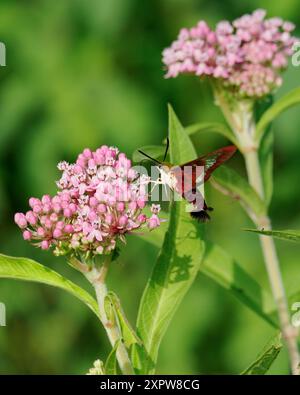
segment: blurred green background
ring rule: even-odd
[[[183,123],[222,120],[219,110],[212,105],[212,96],[208,86],[191,77],[182,77],[175,80],[164,80],[160,53],[175,37],[182,26],[191,26],[203,18],[213,25],[221,19],[232,19],[259,7],[268,9],[268,16],[280,16],[300,25],[299,0],[244,0],[150,0],[67,0],[56,2],[49,0],[0,0],[0,39],[7,47],[7,67],[0,67],[0,252],[11,255],[30,257],[59,271],[83,286],[89,288],[82,278],[64,263],[63,259],[54,258],[51,253],[38,251],[22,240],[21,234],[13,223],[13,212],[26,210],[28,197],[54,192],[58,172],[55,165],[62,159],[72,161],[85,146],[95,149],[102,144],[116,145],[130,156],[139,145],[160,144],[167,132],[167,102],[171,102]],[[0,327],[0,373],[42,374],[84,374],[96,358],[104,359],[109,351],[109,345],[95,317],[84,305],[61,291],[45,286],[0,279],[0,301],[7,305],[7,327]],[[273,329],[230,295],[200,274],[176,315],[162,344],[158,369],[158,373],[238,373],[248,365],[273,334]],[[275,187],[271,213],[275,229],[300,228],[300,189],[299,174],[300,140],[299,136],[300,112],[296,107],[279,118],[275,125]],[[238,205],[208,187],[209,203],[216,208],[211,223],[207,225],[208,237],[223,246],[262,284],[268,287],[257,237],[240,229],[252,225]],[[128,238],[128,246],[123,250],[121,262],[113,266],[109,279],[109,286],[120,295],[124,308],[131,320],[135,321],[139,300],[157,253],[155,248],[132,236]],[[278,246],[287,290],[291,293],[300,287],[300,246],[279,242]],[[227,143],[221,136],[208,134],[195,143],[200,154]],[[290,67],[285,76],[285,83],[278,96],[299,85],[300,68]],[[287,373],[287,358],[284,351],[271,369],[271,373]],[[238,154],[229,164],[244,173],[243,162]]]

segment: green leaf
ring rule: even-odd
[[[225,125],[221,123],[199,123],[191,125],[190,125],[184,128],[189,136],[193,136],[205,132],[210,132],[217,133],[222,135],[232,142],[233,144],[237,146],[239,145],[237,140],[233,132]]]
[[[141,340],[138,337],[134,330],[131,326],[125,315],[125,314],[121,306],[120,301],[116,294],[112,292],[108,292],[108,296],[112,305],[117,316],[123,339],[126,347],[128,348],[132,345],[136,343],[137,343],[141,344]]]
[[[155,369],[155,364],[146,350],[143,344],[134,343],[132,346],[131,358],[132,364],[136,374],[140,375],[145,373],[147,371],[154,371]]]
[[[110,325],[114,327],[116,324],[116,312],[112,301],[110,295],[106,295],[104,299],[104,308],[106,317],[109,322]]]
[[[117,356],[116,354],[119,346],[120,340],[117,340],[115,344],[106,361],[105,366],[105,374],[108,375],[116,375],[118,374],[117,367]]]
[[[298,321],[299,317],[299,310],[300,294],[300,290],[297,291],[292,293],[293,294],[288,295],[288,303],[289,307],[292,312],[291,317],[292,315],[292,324],[294,319]],[[268,313],[272,320],[275,320],[273,321],[278,322],[278,311],[276,308],[272,308]]]
[[[54,286],[64,290],[76,297],[87,305],[97,316],[99,318],[98,306],[96,300],[86,291],[54,271],[30,259],[13,257],[0,254],[0,278],[5,278],[36,282]]]
[[[252,276],[247,273],[237,261],[233,258],[223,249],[219,246],[211,242],[206,242],[205,252],[200,269],[200,273],[209,278],[236,297],[239,301],[264,319],[270,324],[275,327],[277,327],[277,314],[270,314],[270,306],[273,306],[273,297],[261,287]],[[152,232],[154,237],[144,239],[160,249],[164,235],[159,227],[156,232]]]
[[[241,302],[273,326],[277,328],[276,320],[271,318],[268,313],[269,309],[269,305],[273,303],[270,295],[257,283],[255,279],[246,272],[225,250],[211,242],[207,242],[205,253],[201,267],[200,272],[217,283],[223,288],[227,290],[231,293]]]
[[[199,270],[204,252],[203,231],[203,226],[192,220],[186,211],[186,202],[181,201],[172,203],[170,211],[169,227],[166,233],[163,245],[143,295],[139,311],[137,323],[138,333],[142,340],[149,355],[152,366],[145,361],[143,374],[153,373],[160,343],[174,314],[184,296],[192,284]],[[196,153],[190,140],[178,120],[171,107],[169,107],[169,124],[170,154],[172,163],[183,163],[196,158]]]
[[[272,230],[273,231],[267,230],[249,229],[245,229],[245,231],[247,231],[261,234],[266,236],[270,236],[274,237],[278,239],[291,241],[300,243],[300,231],[296,230],[284,230],[280,231]]]
[[[247,181],[243,178],[235,171],[223,165],[214,172],[211,178],[211,182],[214,187],[219,190],[225,194],[230,196],[239,202],[245,210],[249,213],[249,211],[254,213],[258,216],[263,215],[266,211],[264,203],[253,188],[249,185]]]
[[[284,111],[300,103],[300,88],[296,88],[275,102],[263,115],[257,125],[256,132],[256,142],[260,142],[269,124]]]
[[[244,371],[240,374],[245,375],[263,375],[267,373],[271,366],[278,356],[282,348],[282,346],[280,334],[276,334],[276,336],[272,338],[257,357],[255,361]]]
[[[273,154],[274,136],[271,123],[269,123],[266,128],[264,133],[259,143],[258,153],[262,176],[263,185],[264,189],[264,200],[267,208],[269,205],[272,197],[273,191]],[[271,107],[273,105],[274,101],[273,95],[269,95],[262,100],[256,102],[254,110],[256,124]]]
[[[139,152],[139,150],[140,150],[144,152],[151,157],[155,159],[163,158],[165,151],[165,147],[161,145],[147,145],[149,146],[144,146],[134,151],[132,156],[133,162],[140,162],[146,159],[147,159],[144,155]]]
[[[169,114],[169,129],[170,151],[170,157],[171,163],[176,164],[180,164],[185,163],[196,158],[197,156],[195,149],[192,143],[185,130],[179,121],[174,111],[170,105],[168,106]]]
[[[266,206],[269,206],[273,193],[273,157],[274,135],[271,127],[269,127],[262,139],[260,144],[259,151],[259,159],[261,168],[264,190]]]

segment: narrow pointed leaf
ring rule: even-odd
[[[262,137],[258,145],[258,153],[261,170],[264,192],[264,199],[266,207],[268,207],[270,203],[273,193],[273,154],[274,136],[271,122],[266,127],[266,128]],[[272,106],[274,102],[274,98],[273,95],[268,95],[263,99],[257,102],[254,107],[255,120],[257,124]]]
[[[267,230],[249,229],[245,229],[245,231],[247,231],[262,234],[262,235],[274,237],[278,239],[291,241],[300,243],[300,231],[298,230],[284,230],[280,231],[274,230],[273,231]]]
[[[168,106],[169,113],[169,129],[170,151],[170,155],[171,163],[175,164],[175,165],[184,163],[188,161],[196,158],[197,156],[195,149],[192,143],[185,130],[179,121],[174,111],[170,105]]]
[[[283,112],[288,109],[300,103],[300,87],[293,90],[275,102],[263,115],[257,125],[256,134],[256,142],[260,142],[269,124]]]
[[[232,142],[234,145],[238,146],[238,142],[233,132],[225,125],[221,123],[196,123],[198,124],[193,124],[186,127],[185,128],[186,131],[189,136],[194,137],[198,137],[198,134],[200,134],[204,132],[210,132],[217,133],[222,135]]]
[[[98,307],[96,300],[86,291],[74,283],[60,275],[60,274],[30,259],[13,257],[0,254],[0,278],[16,279],[21,280],[47,284],[64,290],[71,294],[86,304],[99,318]]]
[[[120,301],[116,294],[112,292],[109,292],[108,296],[117,316],[123,339],[126,347],[129,348],[132,344],[137,343],[141,344],[141,340],[140,340],[132,327],[127,319],[123,310],[121,306]]]
[[[273,192],[273,163],[274,141],[274,136],[273,131],[271,125],[266,131],[261,141],[259,149],[259,158],[261,169],[263,184],[264,188],[265,202],[266,206],[269,206],[272,198]]]
[[[117,352],[119,345],[120,341],[118,339],[115,344],[106,361],[105,366],[105,374],[108,375],[116,375],[118,374],[117,367]]]
[[[267,345],[258,356],[254,362],[244,371],[240,374],[245,375],[265,375],[268,371],[278,356],[282,348],[282,344],[280,338],[280,334],[276,334],[276,335]]]

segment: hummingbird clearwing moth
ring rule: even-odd
[[[179,165],[175,165],[165,162],[169,146],[169,141],[167,138],[167,145],[163,161],[161,162],[151,157],[147,154],[139,150],[139,152],[157,164],[160,172],[160,183],[164,185],[168,185],[171,190],[175,191],[189,203],[192,205],[191,216],[201,222],[207,222],[210,218],[208,212],[213,210],[213,208],[208,206],[202,194],[199,189],[199,186],[209,180],[212,173],[220,166],[231,158],[235,153],[237,148],[233,145],[223,147],[215,151],[211,152],[192,161]]]

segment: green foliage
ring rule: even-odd
[[[281,335],[277,333],[268,343],[257,357],[253,363],[245,370],[240,374],[245,375],[265,375],[268,371],[278,356],[283,346],[281,342]]]
[[[203,262],[200,268],[200,272],[211,279],[231,293],[241,302],[273,326],[277,326],[276,321],[271,318],[268,312],[268,307],[272,297],[258,284],[256,280],[252,277],[225,251],[220,247],[212,243],[207,243]]]
[[[259,159],[261,167],[263,183],[264,188],[265,200],[266,205],[269,206],[272,198],[273,192],[273,160],[274,140],[273,130],[270,126],[262,138],[259,150]]]
[[[115,344],[108,357],[105,363],[105,374],[108,375],[116,375],[118,374],[117,365],[117,351],[120,343],[119,339]]]
[[[296,105],[300,104],[300,88],[296,88],[288,93],[284,96],[275,102],[263,115],[257,125],[256,134],[256,142],[260,142],[263,136],[271,122],[276,118],[283,112],[288,109]]]
[[[109,292],[107,298],[112,306],[117,317],[119,326],[122,334],[122,338],[126,347],[129,348],[134,344],[141,344],[141,341],[138,337],[131,325],[126,317],[122,308],[121,305],[120,301],[116,294],[112,292]]]
[[[74,296],[86,304],[97,316],[99,318],[98,308],[96,300],[87,292],[69,280],[65,278],[56,272],[30,259],[12,257],[0,254],[0,278],[18,279],[19,280],[37,282],[53,286],[66,291]]]
[[[209,278],[215,282],[224,289],[229,292],[239,300],[243,304],[252,310],[267,322],[273,326],[277,327],[277,316],[269,313],[271,303],[272,305],[272,296],[250,275],[249,275],[235,259],[231,257],[229,253],[214,243],[206,241],[205,253],[200,268],[200,273]],[[163,232],[153,232],[150,237],[147,237],[147,241],[160,249],[164,237]]]
[[[241,205],[248,213],[253,212],[257,216],[263,215],[266,210],[264,203],[253,188],[249,185],[247,181],[236,172],[228,167],[223,165],[213,173],[213,175],[211,178],[212,185],[214,186],[223,193],[238,201]]]
[[[194,222],[186,212],[186,205],[184,201],[171,203],[168,231],[165,236],[163,245],[143,295],[139,311],[137,323],[138,333],[143,342],[151,360],[155,364],[159,346],[170,322],[182,299],[192,284],[199,270],[204,250],[202,226]],[[188,137],[170,106],[169,108],[169,122],[170,156],[172,163],[182,163],[191,160],[195,157],[195,151]],[[146,361],[144,373],[154,373],[154,367]]]
[[[185,128],[188,135],[192,137],[198,137],[198,134],[202,134],[204,132],[210,132],[217,133],[222,135],[232,142],[234,145],[239,146],[239,144],[232,130],[225,125],[221,123],[203,123],[205,122],[201,123],[190,125]]]
[[[300,243],[300,231],[296,230],[284,230],[280,231],[274,230],[270,231],[261,229],[262,230],[252,229],[245,229],[246,231],[256,233],[262,234],[262,235],[274,237],[282,240],[286,240]]]
[[[139,149],[134,151],[132,157],[134,162],[141,162],[148,159],[141,153],[138,151],[140,150],[144,152],[151,157],[155,159],[163,158],[165,150],[166,149],[162,146],[147,145],[149,146],[144,146]]]

